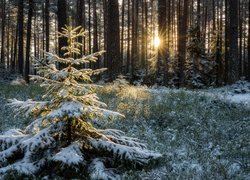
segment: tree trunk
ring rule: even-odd
[[[49,0],[45,0],[45,23],[46,39],[46,52],[49,52],[50,51],[49,47],[50,49],[50,16],[49,12],[50,2]]]
[[[197,38],[200,42],[201,40],[201,4],[200,0],[197,0],[197,26],[199,29],[198,28]]]
[[[33,0],[29,0],[29,7],[28,16],[27,33],[26,50],[26,54],[25,71],[25,80],[28,84],[29,83],[29,79],[30,67],[30,52],[31,36],[32,24],[33,8]]]
[[[238,2],[238,13],[239,13],[238,17],[239,25],[238,24],[239,28],[239,75],[241,78],[242,74],[242,64],[243,66],[242,59],[242,40],[243,36],[242,32],[243,34],[242,27],[243,24],[242,19],[243,13],[241,12],[241,8],[244,8],[241,5],[241,4],[240,0]]]
[[[76,26],[82,26],[83,28],[83,7],[85,4],[85,0],[77,0],[77,9],[76,18],[77,16],[76,22]],[[83,38],[81,37],[79,37],[78,40],[79,43],[83,43]],[[83,54],[83,48],[82,46],[80,53],[79,57],[80,56],[84,55]]]
[[[108,65],[109,73],[110,80],[114,80],[121,71],[120,51],[120,39],[119,20],[119,9],[118,0],[114,0],[110,1],[110,0],[107,3],[107,9],[108,13],[107,20],[107,49],[108,55],[107,60],[109,61]]]
[[[179,20],[178,31],[178,54],[179,58],[178,67],[178,77],[179,79],[178,86],[183,86],[184,84],[184,72],[185,68],[186,50],[186,40],[187,32],[188,14],[188,0],[184,0],[183,5],[183,12],[179,12],[179,17],[178,15]]]
[[[130,40],[131,34],[130,36],[131,32],[130,34],[131,30],[130,31],[131,27],[130,29],[131,25],[130,27],[131,22],[130,24],[131,20],[130,5],[130,0],[128,0],[127,2],[128,6],[127,4],[128,8],[127,6],[128,11],[128,15],[127,19],[128,17],[127,24],[128,28],[127,43],[127,57],[126,72],[129,73],[130,71],[130,60],[131,62],[130,54],[131,56],[130,51]]]
[[[235,81],[239,80],[239,70],[238,47],[238,0],[229,0],[229,16],[230,20],[229,37],[230,56],[230,83],[234,83]]]
[[[250,2],[249,0],[248,11],[249,12],[248,19],[248,81],[250,81]]]
[[[162,76],[164,75],[166,79],[167,77],[167,69],[169,68],[165,68],[167,65],[168,55],[167,42],[167,4],[166,0],[158,0],[158,34],[160,41],[160,45],[158,48],[158,64],[157,71],[158,76]],[[167,82],[165,79],[164,82]]]
[[[125,15],[125,0],[122,0],[122,14],[121,27],[122,31],[121,29],[121,38],[120,47],[121,47],[120,51],[120,55],[121,55],[120,59],[122,62],[122,67],[123,65],[124,48],[124,29],[125,17],[124,19]]]
[[[1,35],[2,33],[1,41],[2,39],[1,44],[1,63],[4,63],[5,61],[5,46],[6,48],[5,43],[5,33],[6,17],[6,10],[5,12],[6,4],[6,0],[2,0],[2,27],[1,31],[2,29]]]
[[[91,54],[92,51],[90,50],[92,50],[91,45],[91,4],[92,4],[90,0],[88,0],[88,36],[89,40],[88,45],[88,51],[89,49],[88,53]],[[91,63],[90,64],[91,66]]]
[[[98,47],[98,31],[97,16],[97,7],[96,3],[97,4],[96,0],[93,0],[93,31],[94,29],[93,38],[93,52],[98,52],[99,48]],[[100,67],[98,66],[99,62],[98,62],[100,60],[96,60],[98,61],[96,62],[94,64],[94,69],[96,69]]]
[[[23,27],[24,20],[23,11],[24,5],[23,0],[19,0],[18,5],[18,67],[19,73],[23,74],[24,55],[23,48],[24,48],[23,44],[24,44],[23,40],[23,36],[24,32]]]
[[[57,10],[58,26],[58,31],[61,32],[63,27],[68,24],[67,21],[67,1],[65,0],[58,0],[57,4],[58,12]],[[59,38],[58,41],[58,48],[59,56],[62,57],[64,56],[65,50],[64,52],[61,48],[65,46],[67,46],[67,39],[63,37],[64,38]],[[61,64],[59,64],[59,68],[63,68],[63,65]]]
[[[7,35],[7,48],[6,55],[7,65],[7,69],[11,68],[10,67],[10,33],[11,35],[10,26],[10,15],[9,8],[8,6],[8,10],[7,15],[8,13],[7,22],[7,33],[6,31]]]
[[[136,63],[139,57],[138,54],[138,12],[139,0],[133,0],[132,3],[132,38],[131,61],[131,80],[133,81],[135,77],[135,72],[137,64],[138,63]]]
[[[228,0],[225,0],[225,65],[224,78],[224,82],[227,83],[229,82],[229,36],[228,38],[229,34],[229,21],[228,10],[229,12],[228,4]]]
[[[11,51],[10,49],[11,53],[11,57],[10,61],[11,61],[10,67],[11,71],[14,71],[15,67],[14,54],[14,45],[16,40],[15,37],[15,31],[13,29],[15,28],[11,28],[12,35],[10,36],[12,36],[11,41]]]
[[[17,68],[18,63],[17,60],[18,62],[17,55],[17,50],[18,46],[17,48],[18,44],[18,31],[19,33],[18,29],[18,25],[19,27],[18,22],[16,26],[15,37],[14,49],[13,58],[13,70],[16,70]]]

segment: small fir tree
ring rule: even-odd
[[[17,172],[18,175],[34,176],[38,174],[44,176],[55,174],[58,176],[69,177],[74,173],[75,177],[87,176],[92,179],[118,179],[119,177],[111,168],[107,169],[105,166],[113,167],[118,164],[146,165],[153,159],[161,158],[161,154],[147,150],[145,144],[141,143],[138,139],[126,137],[122,131],[111,129],[102,130],[93,127],[93,121],[99,120],[112,117],[123,116],[120,114],[106,109],[106,105],[100,101],[95,93],[95,89],[99,87],[91,82],[91,75],[97,75],[106,69],[91,70],[93,69],[77,69],[80,65],[96,61],[98,56],[104,52],[99,52],[79,58],[74,58],[79,56],[82,44],[77,41],[78,38],[84,35],[83,29],[79,27],[74,29],[71,27],[65,27],[59,36],[68,38],[68,46],[61,48],[65,53],[63,58],[51,53],[46,53],[47,57],[47,62],[36,61],[36,67],[38,75],[31,76],[32,80],[41,82],[41,86],[45,87],[47,91],[43,97],[45,101],[37,101],[29,100],[25,101],[11,100],[10,105],[15,108],[17,112],[23,111],[27,116],[37,118],[23,130],[17,129],[10,130],[4,133],[0,137],[0,177],[9,172]],[[57,63],[65,64],[63,69],[57,69]]]
[[[199,25],[195,25],[189,29],[188,38],[189,40],[187,45],[187,49],[188,55],[186,63],[186,80],[188,85],[195,88],[201,88],[203,87],[212,85],[214,77],[213,76],[213,72],[215,68],[215,64],[211,59],[205,52],[204,46],[202,41],[199,37],[200,31]]]
[[[210,53],[211,58],[214,63],[215,71],[214,69],[213,75],[215,83],[218,86],[223,84],[223,66],[224,66],[223,62],[224,52],[223,48],[222,48],[224,44],[222,36],[222,32],[219,30],[217,30],[217,31],[213,33],[211,45],[211,55]]]

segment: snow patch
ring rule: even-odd
[[[80,144],[77,142],[75,142],[73,143],[67,147],[62,149],[61,151],[54,155],[52,159],[55,161],[57,161],[61,162],[70,166],[74,165],[85,164],[85,161],[83,156],[81,150]]]
[[[90,173],[90,178],[93,180],[97,180],[102,179],[107,180],[105,179],[112,180],[119,180],[121,179],[120,176],[115,173],[110,169],[107,169],[104,164],[103,160],[102,160],[98,158],[94,159],[90,165],[89,169]]]

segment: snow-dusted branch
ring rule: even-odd
[[[109,168],[104,167],[108,164],[114,166],[118,163],[122,164],[141,165],[146,165],[152,160],[160,158],[161,154],[146,149],[146,145],[135,138],[127,137],[122,131],[111,129],[101,130],[96,128],[91,124],[95,121],[104,120],[111,118],[124,117],[122,114],[106,109],[107,105],[100,100],[95,92],[100,86],[92,83],[91,76],[102,72],[106,69],[91,70],[93,69],[78,69],[74,66],[84,63],[95,62],[103,52],[98,52],[75,59],[73,55],[79,56],[79,44],[76,39],[85,33],[80,27],[74,29],[70,27],[66,27],[58,36],[70,38],[68,46],[62,47],[66,52],[64,58],[50,53],[46,53],[46,58],[42,61],[35,59],[35,64],[38,75],[31,76],[32,80],[41,82],[40,86],[46,86],[46,92],[42,97],[47,99],[44,101],[34,101],[29,99],[25,101],[20,101],[16,99],[11,99],[9,105],[15,109],[16,114],[23,112],[27,116],[35,117],[34,121],[23,130],[16,129],[8,131],[0,136],[0,178],[9,172],[14,171],[21,175],[27,175],[32,178],[39,176],[41,172],[47,175],[54,168],[56,173],[65,174],[65,169],[72,171],[78,175],[83,174],[91,179],[119,179],[119,177],[115,172],[115,167]],[[66,67],[59,69],[55,65],[62,62]]]
[[[9,102],[9,106],[13,108],[17,114],[23,112],[27,117],[34,113],[40,112],[44,109],[45,109],[48,104],[48,101],[34,101],[30,99],[29,99],[25,101],[20,101],[16,99],[10,99]]]

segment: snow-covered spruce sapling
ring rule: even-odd
[[[68,38],[68,46],[61,48],[65,53],[63,58],[51,53],[46,53],[47,58],[47,62],[36,61],[37,75],[31,76],[32,80],[41,82],[41,86],[45,87],[47,91],[44,97],[45,101],[37,101],[29,100],[25,101],[11,100],[10,105],[15,108],[17,113],[21,111],[26,115],[34,118],[35,120],[23,130],[17,129],[10,130],[4,133],[0,137],[0,176],[14,171],[21,175],[33,176],[38,174],[43,176],[54,174],[61,176],[66,176],[70,174],[64,169],[70,169],[71,173],[74,172],[76,176],[88,176],[92,179],[115,179],[120,178],[113,171],[105,166],[113,167],[119,164],[142,165],[148,164],[151,160],[161,157],[161,154],[146,149],[145,145],[135,138],[128,137],[120,130],[109,129],[103,130],[93,127],[92,122],[111,117],[122,116],[121,114],[106,109],[106,105],[99,101],[95,91],[99,86],[92,83],[91,76],[102,72],[106,69],[91,70],[93,69],[80,69],[76,68],[97,60],[97,56],[101,55],[104,52],[99,52],[78,58],[73,57],[80,57],[80,49],[82,45],[76,40],[84,34],[83,28],[78,27],[74,29],[71,27],[65,27],[59,36]],[[64,63],[64,69],[57,69],[56,63]]]

